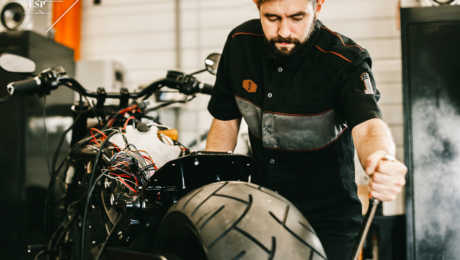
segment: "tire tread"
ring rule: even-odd
[[[316,257],[326,259],[323,249],[319,246],[316,234],[302,215],[290,202],[275,192],[254,184],[231,182],[209,184],[203,187],[189,197],[184,197],[185,203],[182,207],[173,208],[169,211],[179,211],[193,220],[197,232],[202,236],[207,236],[207,242],[203,246],[207,252],[215,252],[223,250],[229,250],[224,243],[218,243],[222,241],[239,241],[242,247],[236,247],[225,253],[225,257],[215,258],[220,260],[229,259],[235,260],[244,259],[254,259],[255,250],[259,250],[255,258],[273,260],[279,246],[279,251],[276,259],[283,259],[287,251],[301,250],[302,254],[296,252],[296,259],[312,259]],[[220,230],[212,235],[205,235],[211,229],[207,227],[211,221],[215,225],[221,225]],[[266,224],[267,229],[255,229],[253,223],[257,223],[259,220]],[[255,204],[255,198],[258,203],[262,201],[271,202],[271,208]],[[282,227],[276,227],[277,234],[269,226],[276,226],[275,221]],[[290,241],[292,248],[286,249],[286,241]],[[238,225],[249,213],[250,218]],[[206,188],[205,195],[196,196]],[[217,194],[225,187],[224,194]],[[267,253],[266,257],[263,257],[263,252]],[[234,258],[226,258],[232,254]],[[238,197],[231,196],[238,193]],[[248,222],[252,218],[255,222]],[[228,222],[229,215],[232,220]],[[260,209],[266,209],[265,213]],[[193,216],[199,212],[199,216]],[[241,242],[241,238],[247,242]]]

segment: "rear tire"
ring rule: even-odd
[[[272,191],[257,185],[241,182],[220,182],[204,186],[187,194],[171,207],[165,217],[159,229],[155,243],[155,247],[160,250],[177,254],[182,260],[195,259],[222,260],[248,259],[252,260],[265,259],[287,259],[291,260],[298,259],[320,260],[327,259],[322,246],[310,225],[300,212],[286,199]]]

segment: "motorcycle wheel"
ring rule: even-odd
[[[171,207],[162,222],[156,237],[155,246],[159,250],[176,254],[183,260],[196,259],[221,260],[249,259],[253,260],[264,259],[304,259],[315,260],[326,259],[326,255],[318,238],[310,225],[300,212],[288,201],[277,193],[257,185],[241,182],[220,182],[204,186],[187,194]]]

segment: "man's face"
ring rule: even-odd
[[[283,59],[292,57],[301,50],[302,50],[313,31],[316,17],[321,7],[319,4],[319,9],[310,2],[310,0],[271,0],[264,3],[260,7],[260,11],[261,21],[266,40],[270,47],[271,52],[274,57],[278,59]],[[318,3],[322,3],[322,1],[318,1]]]

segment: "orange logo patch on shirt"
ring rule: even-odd
[[[257,84],[255,83],[251,80],[244,80],[243,83],[243,88],[245,89],[250,93],[255,93],[257,89]]]

